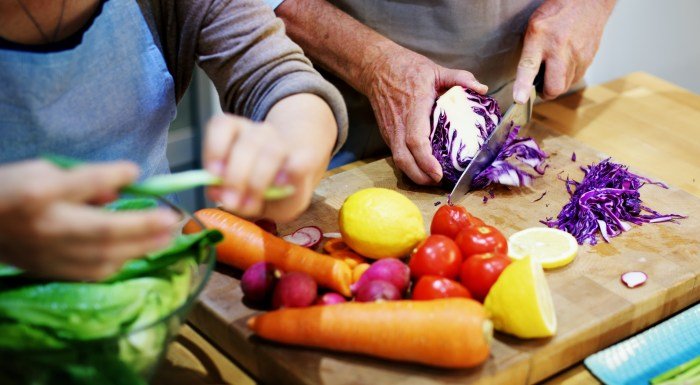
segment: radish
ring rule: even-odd
[[[291,272],[283,275],[280,279],[276,286],[273,294],[272,305],[274,309],[285,307],[306,307],[312,304],[316,298],[317,294],[317,286],[314,280],[308,274],[300,272]]]
[[[346,302],[346,299],[341,295],[337,293],[333,292],[328,292],[330,293],[326,293],[319,297],[317,299],[314,303],[316,305],[332,305]]]
[[[323,237],[326,238],[340,238],[342,237],[341,233],[337,232],[326,232],[328,233],[323,233]]]
[[[261,304],[270,299],[280,273],[271,263],[263,262],[258,262],[249,267],[244,273],[241,280],[241,288],[244,294],[245,298],[253,303]]]
[[[644,272],[638,271],[630,271],[632,272],[627,272],[621,275],[621,281],[629,288],[634,288],[643,285],[647,281],[648,277]]]
[[[383,280],[373,280],[362,286],[358,289],[355,300],[359,302],[371,302],[385,300],[397,300],[401,299],[401,294],[394,284]]]
[[[406,264],[397,259],[391,258],[376,261],[362,274],[357,282],[351,285],[351,289],[353,293],[358,292],[364,286],[370,282],[376,280],[382,280],[391,283],[401,295],[405,292],[408,287],[410,279],[410,269]]]
[[[311,248],[315,248],[321,241],[323,237],[323,233],[319,227],[315,226],[306,226],[298,229],[291,234],[283,237],[284,240],[304,247]]]

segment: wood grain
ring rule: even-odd
[[[452,383],[527,384],[547,380],[547,384],[594,384],[598,382],[579,366],[556,377],[550,377],[579,362],[588,355],[627,337],[699,300],[700,244],[698,240],[700,200],[685,191],[700,196],[695,176],[700,176],[700,130],[700,97],[646,74],[636,73],[624,78],[557,101],[538,105],[535,110],[536,120],[530,131],[552,156],[550,168],[544,178],[537,180],[531,191],[496,190],[496,198],[483,205],[482,194],[473,194],[464,202],[471,211],[509,234],[522,228],[537,225],[539,220],[555,215],[568,198],[556,174],[580,178],[579,166],[611,156],[645,175],[658,177],[673,186],[669,191],[649,186],[643,188],[642,197],[648,205],[660,211],[680,213],[691,216],[679,225],[669,223],[634,228],[611,243],[583,247],[574,264],[547,274],[560,324],[558,335],[549,340],[523,341],[501,335],[497,336],[491,359],[480,368],[464,371],[447,371],[351,355],[284,347],[255,340],[245,328],[244,322],[254,312],[243,306],[235,272],[224,268],[214,275],[191,319],[209,338],[255,376],[269,383],[320,384],[402,383],[411,384],[448,384]],[[426,219],[431,217],[437,202],[445,202],[443,191],[415,186],[403,179],[388,160],[381,160],[329,176],[317,189],[311,209],[288,229],[313,223],[329,231],[336,230],[337,211],[346,195],[358,189],[371,186],[392,188],[402,192],[419,205]],[[650,276],[649,283],[631,291],[619,283],[619,274],[630,269],[644,270]],[[532,203],[544,190],[548,193],[542,200]],[[572,152],[577,153],[577,162],[570,161]]]

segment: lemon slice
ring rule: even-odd
[[[549,337],[556,333],[557,325],[556,316],[549,288],[542,268],[535,258],[525,257],[524,259],[516,260],[505,268],[485,299],[484,306],[490,312],[495,329],[522,338],[532,338]]]
[[[575,238],[570,234],[564,231],[557,229],[545,227],[533,227],[518,232],[510,236],[508,240],[508,254],[511,259],[518,260],[530,256],[538,260],[544,269],[551,269],[561,267],[571,263],[577,254],[578,244]]]

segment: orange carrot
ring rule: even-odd
[[[215,228],[223,232],[224,238],[216,247],[218,261],[240,269],[245,269],[254,264],[261,261],[270,262],[278,268],[284,271],[297,271],[309,274],[318,284],[334,290],[346,296],[351,296],[350,285],[352,278],[352,272],[349,266],[340,260],[288,242],[265,231],[256,225],[227,212],[217,209],[208,208],[196,211],[195,216],[208,227]],[[196,232],[200,230],[198,226],[191,222],[184,227],[184,233]]]
[[[364,303],[354,302],[343,303],[330,306],[314,306],[306,308],[288,308],[271,312],[249,319],[248,326],[259,336],[277,342],[365,354],[394,360],[414,362],[448,368],[466,368],[478,365],[488,359],[492,334],[491,322],[487,318],[483,306],[474,300],[461,298],[451,298],[428,301],[414,301],[408,300]]]
[[[342,238],[333,238],[326,241],[323,246],[323,250],[330,254],[332,254],[335,252],[342,250],[347,250],[348,248],[347,244],[344,242]]]
[[[369,269],[370,265],[371,264],[365,263],[361,263],[354,267],[352,271],[352,275],[353,275],[352,281],[353,283],[357,282],[367,269]]]
[[[363,257],[353,251],[349,249],[344,249],[346,250],[341,250],[335,251],[329,254],[331,257],[339,259],[345,262],[351,269],[357,266],[359,264],[367,262]]]

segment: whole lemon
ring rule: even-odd
[[[425,228],[422,215],[417,206],[405,196],[395,191],[382,188],[367,188],[354,193],[347,198],[340,209],[339,218],[339,228],[345,242],[353,249],[366,257],[375,259],[388,258],[399,258],[408,255],[415,246],[426,237]]]

